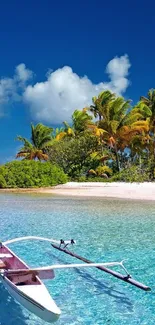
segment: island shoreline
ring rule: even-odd
[[[155,183],[151,182],[137,183],[124,183],[118,182],[114,183],[98,182],[68,182],[68,183],[55,186],[51,187],[31,188],[20,188],[0,189],[0,193],[23,193],[54,194],[62,196],[73,197],[108,198],[140,200],[150,201],[155,201]]]

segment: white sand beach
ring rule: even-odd
[[[146,200],[155,200],[155,183],[151,182],[137,183],[127,183],[119,182],[115,183],[95,182],[68,182],[68,183],[52,187],[44,188],[40,188],[6,189],[1,189],[0,192],[2,193],[6,192],[25,193],[29,193],[56,194],[66,196],[92,197],[117,198],[123,199]]]
[[[89,182],[68,182],[68,183],[61,185],[55,186],[54,188],[38,189],[37,192],[44,193],[50,193],[68,196],[97,197],[109,197],[125,199],[151,200],[155,200],[155,183],[151,183],[147,182],[143,183],[121,183]]]

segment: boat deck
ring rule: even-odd
[[[25,269],[25,271],[28,271],[29,269],[27,265],[23,262],[7,247],[3,245],[0,248],[0,269],[12,270],[17,269],[15,270],[21,269]],[[7,276],[9,280],[18,286],[19,285],[40,285],[41,283],[36,275],[31,273],[31,274],[25,272],[25,274],[23,275],[9,275]]]

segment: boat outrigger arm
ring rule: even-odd
[[[57,240],[50,238],[35,236],[27,236],[23,237],[20,237],[9,240],[8,240],[2,243],[5,245],[11,244],[19,241],[32,240],[46,241],[52,243],[58,244],[60,245],[64,244],[66,246],[69,244],[74,244],[77,242],[72,239],[70,240],[66,240],[64,241],[63,239]]]
[[[119,262],[96,263],[95,263],[85,258],[80,256],[69,250],[68,249],[68,245],[72,245],[76,243],[73,239],[69,240],[56,240],[48,238],[35,236],[28,236],[26,237],[22,237],[9,240],[4,242],[3,244],[6,245],[20,241],[27,240],[36,240],[47,241],[51,243],[52,247],[63,252],[76,258],[86,263],[82,264],[73,264],[53,265],[42,267],[27,269],[29,270],[22,269],[0,270],[6,275],[21,275],[25,274],[32,273],[39,276],[39,272],[44,271],[52,271],[58,269],[80,268],[94,267],[103,271],[110,274],[115,277],[139,288],[145,291],[151,291],[150,287],[147,286],[133,279],[123,264],[123,260]],[[119,266],[124,270],[125,274],[125,275],[115,271],[108,268],[106,267],[112,267],[115,266]]]

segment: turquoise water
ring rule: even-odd
[[[56,279],[45,282],[57,305],[61,308],[62,314],[56,325],[140,325],[155,325],[155,319],[155,204],[151,202],[129,201],[109,199],[92,199],[70,198],[45,195],[0,194],[0,239],[4,241],[11,238],[32,235],[50,237],[58,239],[62,238],[67,239],[73,238],[77,240],[77,245],[73,247],[76,252],[97,262],[126,260],[125,265],[136,279],[150,286],[152,291],[147,293],[116,279],[105,273],[94,269],[66,270],[56,271]],[[73,258],[55,250],[47,243],[29,242],[21,242],[10,245],[30,266],[47,265],[54,263],[76,262]],[[0,296],[0,325],[45,325],[46,323],[30,313],[13,300],[1,285]]]

